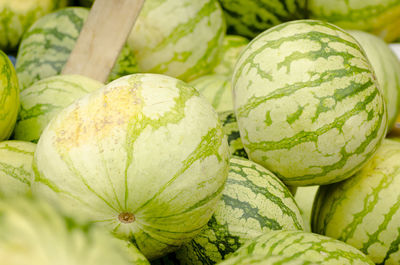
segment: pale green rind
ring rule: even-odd
[[[400,187],[400,142],[386,139],[371,160],[353,177],[339,183],[321,187],[318,192],[313,208],[312,221],[312,230],[343,241],[361,250],[377,264],[400,264],[400,258],[400,197],[399,193]]]
[[[6,51],[16,50],[17,49],[23,34],[37,19],[59,8],[65,7],[67,4],[67,0],[0,0],[0,49]]]
[[[211,104],[217,112],[232,111],[233,109],[232,90],[231,81],[231,77],[227,75],[215,74],[208,75],[202,76],[188,83],[199,91]]]
[[[240,136],[239,129],[237,123],[236,117],[233,111],[227,111],[223,112],[219,112],[218,115],[223,127],[222,128],[225,135],[227,135],[228,142],[231,155],[239,156],[241,157],[248,158],[247,154],[245,150],[242,142]]]
[[[389,42],[396,40],[400,35],[400,0],[382,0],[378,1],[372,0],[338,0],[334,1],[316,0],[308,0],[308,9],[310,18],[318,19],[330,22],[346,29],[353,29],[367,31],[379,36]]]
[[[147,72],[164,74],[178,78],[185,81],[190,81],[200,76],[211,72],[218,62],[219,55],[225,33],[225,25],[221,8],[217,0],[146,0],[139,16],[128,39],[128,43],[134,53],[142,72]]]
[[[8,139],[11,134],[16,122],[20,102],[19,101],[19,88],[17,76],[15,69],[10,60],[5,53],[0,50],[0,141]]]
[[[285,264],[296,261],[297,264],[346,265],[357,265],[368,264],[373,265],[374,263],[361,252],[353,247],[342,242],[331,238],[320,235],[302,231],[291,231],[280,230],[276,231],[271,231],[260,236],[253,241],[249,241],[219,265],[244,265],[253,264],[252,261],[255,260],[255,264]],[[262,263],[262,259],[271,260],[271,263]]]
[[[252,41],[242,53],[235,68],[233,79],[234,104],[242,141],[250,158],[275,173],[288,185],[298,186],[319,185],[337,182],[349,177],[361,168],[373,154],[386,134],[387,126],[387,113],[384,100],[366,55],[352,36],[334,25],[314,20],[300,20],[282,24],[264,32]]]
[[[364,50],[375,72],[379,86],[382,90],[384,98],[385,99],[388,113],[388,133],[393,127],[396,119],[400,111],[400,62],[393,51],[390,49],[389,45],[380,38],[374,35],[361,31],[352,30],[348,31],[360,44]]]
[[[111,264],[126,265],[144,265],[148,264],[140,253],[132,254],[126,253],[125,247],[102,229],[86,222],[77,222],[70,217],[52,207],[43,201],[22,196],[11,200],[0,200],[0,259],[2,264],[13,265],[29,264],[30,265],[107,265]],[[135,260],[139,260],[136,264]]]
[[[181,81],[170,77],[153,74],[135,74],[117,79],[106,86],[78,100],[60,112],[48,125],[39,140],[34,160],[36,179],[32,186],[33,193],[43,196],[62,205],[79,216],[85,216],[96,222],[100,223],[117,236],[130,241],[135,244],[144,255],[150,259],[156,258],[175,250],[183,243],[193,238],[209,220],[221,195],[228,172],[229,151],[227,142],[217,115],[209,103],[193,88]],[[134,213],[135,221],[131,223],[123,223],[118,220],[119,213]]]
[[[32,163],[34,152],[36,148],[36,144],[29,142],[12,140],[0,142],[0,197],[6,198],[11,197],[17,197],[31,192],[31,183],[34,179],[34,173],[32,167]]]
[[[294,196],[296,202],[301,212],[305,225],[305,231],[310,232],[311,230],[311,215],[313,203],[319,186],[309,186],[305,187],[298,187]]]
[[[37,81],[48,77],[60,74],[74,46],[89,12],[88,8],[78,7],[68,7],[46,15],[35,22],[23,36],[17,55],[16,69],[20,85],[21,91],[33,84]],[[135,59],[132,53],[128,47],[124,46],[112,71],[109,78],[114,79],[124,75],[133,73],[138,71]]]
[[[79,75],[57,75],[39,80],[24,90],[20,94],[20,109],[13,135],[13,139],[36,142],[38,141],[43,130],[49,122],[57,113],[77,99],[104,86],[104,84],[91,78]]]
[[[220,55],[221,58],[217,66],[213,69],[213,73],[220,74],[229,75],[233,74],[234,66],[238,58],[240,53],[249,42],[247,38],[241,36],[235,35],[226,35],[224,38]]]
[[[224,190],[222,194],[222,198],[218,204],[215,212],[208,223],[206,228],[190,242],[184,245],[176,252],[176,256],[181,264],[190,264],[194,265],[211,264],[215,264],[226,258],[230,254],[234,252],[242,245],[246,242],[253,239],[258,236],[273,230],[304,230],[304,224],[299,210],[292,195],[285,185],[274,175],[269,171],[257,164],[249,160],[238,157],[232,157],[230,161],[230,169],[227,181]]]
[[[306,18],[306,6],[307,0],[219,0],[223,9],[227,23],[228,29],[228,33],[241,35],[251,39],[255,37],[260,33],[271,27],[282,23],[286,21]]]

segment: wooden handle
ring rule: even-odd
[[[134,24],[143,4],[144,0],[96,0],[93,5],[72,52],[67,62],[62,71],[62,74],[80,74],[97,80],[103,83],[107,81],[110,72],[115,63],[124,44]]]

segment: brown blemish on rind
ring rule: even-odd
[[[107,89],[88,98],[84,101],[80,101],[75,106],[75,108],[62,118],[62,120],[54,130],[56,137],[56,142],[57,146],[65,150],[80,146],[82,144],[90,142],[94,139],[97,141],[110,135],[113,129],[126,126],[131,118],[135,116],[142,108],[143,102],[138,94],[138,87],[120,86]]]
[[[124,213],[120,213],[118,217],[119,221],[126,224],[131,223],[135,221],[135,217],[132,213],[126,212],[122,212]]]

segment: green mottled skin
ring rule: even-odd
[[[23,36],[18,52],[17,57],[16,69],[21,89],[22,90],[30,86],[37,81],[44,78],[60,74],[74,46],[85,21],[89,13],[88,9],[81,7],[69,7],[46,15],[35,22]],[[138,72],[137,64],[133,55],[127,46],[124,46],[118,59],[109,77],[110,81],[123,75]]]
[[[354,0],[339,0],[335,1],[315,0],[308,0],[308,10],[311,18],[323,20],[330,22],[345,29],[350,29],[367,31],[379,36],[389,42],[396,40],[400,35],[400,0],[382,0],[378,1],[372,0],[366,0],[362,1]]]
[[[32,187],[33,193],[58,202],[71,212],[99,223],[119,237],[135,244],[144,255],[150,259],[155,259],[175,250],[182,244],[195,236],[209,220],[221,195],[228,172],[229,151],[227,142],[217,115],[208,102],[193,88],[181,81],[167,76],[152,74],[137,74],[123,77],[112,82],[106,86],[76,101],[57,115],[47,126],[39,140],[34,160],[35,181]],[[119,216],[125,212],[134,216],[132,220],[126,223],[122,222]]]
[[[4,198],[24,195],[25,194],[30,194],[31,187],[31,183],[34,179],[34,173],[32,169],[32,162],[36,144],[23,141],[10,140],[0,142],[0,197]]]
[[[215,264],[226,258],[230,254],[234,252],[242,245],[246,242],[262,234],[267,233],[273,230],[300,230],[304,229],[304,224],[297,206],[292,195],[285,185],[276,177],[270,172],[259,165],[246,159],[238,157],[232,157],[230,161],[230,170],[225,188],[222,194],[222,200],[220,201],[214,214],[203,231],[190,242],[186,244],[176,252],[176,257],[180,260],[180,264]]]
[[[226,111],[224,112],[219,112],[218,114],[222,124],[223,128],[223,132],[227,135],[229,147],[231,154],[235,156],[239,156],[241,157],[248,158],[247,154],[245,150],[242,142],[240,138],[239,128],[238,127],[236,117],[233,111]]]
[[[53,11],[66,6],[68,0],[0,0],[0,49],[4,51],[13,51],[17,49],[23,34],[37,19]]]
[[[235,35],[226,35],[224,38],[220,55],[221,58],[217,66],[213,69],[213,73],[227,75],[231,76],[233,72],[235,64],[238,58],[240,53],[249,42],[247,38],[241,36]]]
[[[13,135],[13,139],[36,142],[38,141],[43,130],[54,116],[61,110],[77,99],[105,85],[102,83],[87,77],[78,75],[57,75],[40,80],[27,88],[20,93],[20,103],[21,105]]]
[[[184,81],[190,81],[200,76],[210,73],[218,62],[219,57],[225,32],[225,23],[222,10],[217,0],[146,0],[144,5],[128,39],[128,43],[138,61],[139,67],[142,72],[146,72],[164,74],[175,77]]]
[[[337,182],[349,177],[361,168],[373,154],[386,134],[387,126],[387,111],[382,93],[378,86],[373,70],[364,52],[353,37],[341,29],[326,22],[311,20],[299,20],[282,24],[264,32],[252,41],[241,54],[235,69],[233,81],[234,106],[242,141],[250,159],[262,165],[276,174],[288,185],[299,186],[319,185]]]
[[[251,39],[255,37],[260,33],[273,26],[283,23],[283,22],[297,19],[306,18],[306,0],[229,0],[219,0],[224,11],[228,28],[228,33],[241,35]]]
[[[77,221],[64,213],[52,207],[47,203],[30,197],[22,196],[18,198],[8,199],[2,199],[0,202],[0,255],[2,264],[12,265],[17,264],[44,265],[62,264],[75,265],[105,265],[113,264],[126,265],[130,264],[141,265],[150,265],[139,251],[132,246],[128,246],[123,242],[113,238],[101,228],[86,221]]]
[[[15,124],[17,117],[19,106],[19,90],[18,81],[15,69],[11,62],[5,53],[0,50],[0,141],[8,139],[11,134]]]
[[[276,265],[291,264],[310,264],[333,265],[341,264],[344,265],[359,265],[368,264],[373,265],[374,263],[361,252],[353,247],[342,242],[325,236],[302,231],[292,231],[278,230],[263,234],[251,241],[249,241],[223,262],[218,264],[223,265],[270,264]],[[262,260],[270,260],[270,263],[263,263]]]
[[[349,32],[360,44],[364,50],[375,72],[379,86],[382,90],[386,104],[388,113],[388,133],[392,129],[400,110],[400,62],[393,51],[391,49],[381,38],[363,31],[351,30]]]
[[[205,75],[191,81],[189,84],[198,90],[211,104],[217,112],[232,111],[233,109],[232,91],[231,82],[231,78],[229,75],[215,74],[211,74],[209,75]]]
[[[400,252],[399,246],[400,240],[400,212],[399,195],[400,183],[399,179],[400,173],[400,143],[390,139],[386,139],[373,157],[354,177],[339,183],[321,187],[318,192],[314,203],[312,217],[312,230],[319,233],[341,240],[361,250],[377,264],[399,264],[400,260],[399,256]]]

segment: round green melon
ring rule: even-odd
[[[190,242],[186,244],[175,253],[181,264],[190,264],[194,265],[211,264],[215,264],[224,259],[231,253],[235,252],[238,248],[246,242],[253,239],[258,236],[273,230],[304,230],[304,224],[298,207],[292,195],[285,185],[274,175],[269,171],[252,161],[238,157],[232,157],[230,160],[230,169],[227,181],[220,201],[215,212],[208,223],[206,228]]]
[[[379,88],[372,68],[363,50],[352,36],[343,30],[329,23],[313,20],[299,20],[281,24],[264,32],[254,39],[250,43],[242,53],[236,65],[232,83],[235,111],[242,141],[249,158],[272,171],[288,185],[298,186],[321,185],[341,181],[351,176],[364,165],[376,150],[386,134],[387,126],[387,112],[383,96]]]
[[[233,111],[226,111],[224,112],[219,112],[218,115],[223,127],[223,132],[227,135],[230,152],[233,155],[248,158],[247,154],[245,150],[242,142],[240,136],[239,129],[237,123],[236,117]]]
[[[238,35],[226,35],[223,41],[221,54],[220,56],[221,58],[217,66],[213,69],[213,73],[220,74],[231,75],[234,69],[234,66],[238,58],[240,53],[250,41],[246,38]]]
[[[296,264],[347,265],[363,265],[367,264],[371,265],[375,264],[361,252],[353,247],[340,241],[324,236],[308,232],[300,231],[292,231],[278,230],[276,231],[271,231],[262,235],[253,240],[249,241],[235,252],[219,265],[244,265],[255,264],[260,265]]]
[[[286,21],[294,20],[304,18],[306,17],[306,6],[307,0],[219,0],[224,11],[227,23],[228,33],[241,35],[251,39],[255,37],[260,33],[271,27],[282,23]]]
[[[31,184],[34,179],[34,173],[32,167],[32,163],[34,152],[36,148],[36,144],[30,142],[13,140],[9,140],[0,142],[0,197],[6,197],[20,196],[24,194],[30,194],[31,190]]]
[[[380,38],[367,32],[352,30],[348,31],[360,44],[364,50],[375,72],[379,86],[382,90],[386,104],[388,113],[388,133],[393,126],[400,111],[400,62],[394,52],[390,49],[389,45]]]
[[[81,7],[68,7],[46,15],[36,21],[23,36],[17,55],[16,69],[21,89],[22,90],[32,85],[37,81],[48,77],[60,74],[76,42],[85,21],[89,13],[89,9]],[[129,74],[138,72],[137,64],[133,54],[127,46],[124,46],[113,69],[109,76],[110,80]]]
[[[10,60],[6,54],[0,50],[0,141],[5,140],[9,138],[15,125],[17,117],[19,106],[19,88],[18,81],[15,69]]]
[[[311,216],[313,203],[319,186],[315,185],[314,186],[298,187],[297,188],[295,192],[294,198],[301,212],[305,225],[305,227],[304,231],[310,232],[311,230]]]
[[[57,113],[77,99],[105,85],[102,83],[87,77],[79,75],[57,75],[51,77],[45,78],[36,82],[24,90],[20,94],[20,103],[21,105],[13,135],[13,139],[36,142],[38,141],[43,130],[49,122]]]
[[[0,49],[9,51],[17,49],[23,34],[37,19],[59,8],[65,7],[67,3],[67,0],[0,0]]]
[[[233,109],[232,89],[231,82],[231,78],[229,75],[215,74],[208,75],[204,75],[188,83],[196,88],[211,104],[217,112],[232,111]]]
[[[218,62],[219,55],[225,33],[225,24],[222,11],[217,0],[168,0],[164,1],[154,0],[146,0],[136,22],[128,39],[128,43],[136,57],[141,71],[169,75],[185,81],[189,81],[207,73],[211,72]]]
[[[345,29],[351,29],[367,31],[379,36],[386,40],[387,42],[391,42],[400,37],[400,0],[382,0],[378,1],[374,0],[365,0],[361,1],[357,0],[338,0],[334,1],[318,0],[308,0],[308,10],[310,18],[318,19],[330,22]]]
[[[353,177],[339,183],[320,187],[314,203],[312,217],[312,230],[317,233],[323,234],[343,241],[361,250],[377,264],[400,264],[399,244],[400,240],[400,157],[400,142],[389,139],[385,139],[373,158]]]
[[[13,265],[52,265],[56,264],[63,265],[107,265],[111,264],[126,265],[147,265],[149,264],[141,253],[136,250],[131,245],[128,249],[125,243],[119,241],[98,227],[86,222],[78,222],[43,201],[22,196],[11,200],[0,200],[0,259],[2,264]]]
[[[167,76],[155,74],[135,74],[120,78],[78,100],[60,112],[53,118],[40,137],[34,159],[35,181],[32,186],[33,193],[59,204],[72,213],[99,223],[118,237],[134,243],[147,258],[155,259],[175,250],[198,234],[211,217],[220,198],[227,177],[229,166],[229,151],[227,141],[217,115],[210,104],[193,88],[180,80]]]

